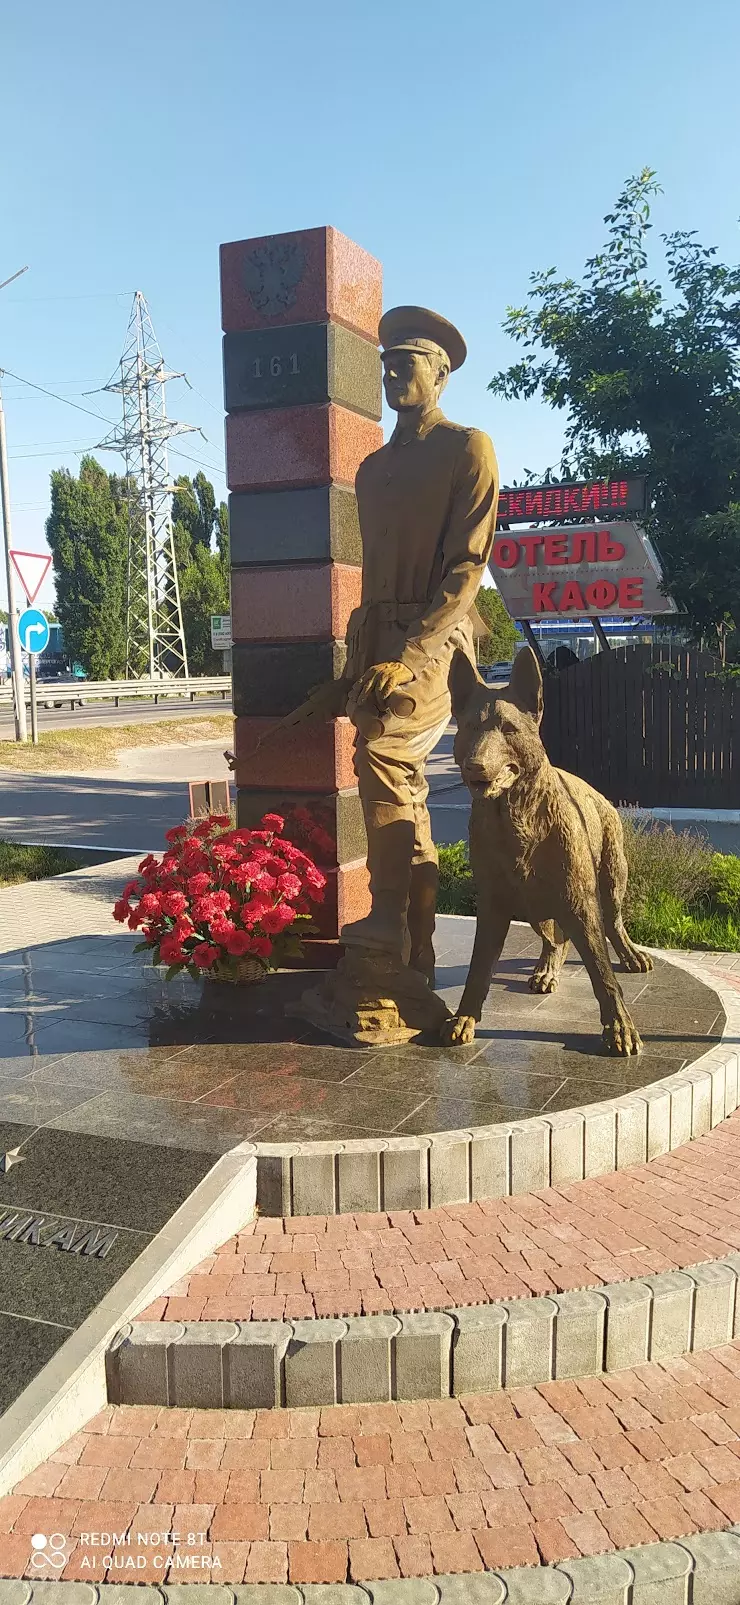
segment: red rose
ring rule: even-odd
[[[295,910],[289,905],[282,903],[264,913],[260,923],[268,934],[278,934],[290,924],[295,918]]]
[[[185,824],[172,828],[165,832],[165,840],[170,843],[175,843],[187,837],[188,832]]]
[[[267,958],[271,955],[273,945],[268,937],[257,937],[252,939],[251,949],[257,956]]]
[[[280,891],[284,896],[290,899],[294,899],[300,895],[302,887],[302,883],[296,875],[286,871],[279,875],[277,884]]]
[[[181,944],[177,939],[174,933],[164,936],[160,944],[160,959],[162,963],[169,965],[177,963],[187,962],[187,955]]]
[[[139,908],[141,914],[147,917],[153,916],[159,914],[161,910],[161,905],[160,894],[153,892],[146,892],[142,897],[140,901]]]
[[[232,933],[226,941],[226,947],[227,951],[231,956],[240,957],[253,949],[254,940],[246,931],[234,929]]]
[[[269,813],[264,815],[260,823],[262,827],[266,830],[272,831],[275,835],[280,835],[283,831],[285,822],[283,818],[277,814]]]
[[[218,948],[205,942],[198,945],[194,950],[192,954],[192,961],[199,969],[209,969],[217,962],[220,957]]]
[[[233,921],[232,921],[221,916],[217,919],[211,920],[209,924],[210,934],[214,940],[222,944],[228,944],[228,939],[234,932],[236,928]]]
[[[195,897],[203,895],[208,891],[211,878],[206,872],[199,872],[189,877],[186,884],[188,892],[191,896]]]
[[[228,892],[224,890],[214,891],[211,895],[211,901],[215,907],[225,912],[230,909],[231,903],[231,898]]]
[[[120,923],[124,923],[128,917],[131,911],[131,905],[123,898],[114,903],[113,914],[113,919]]]
[[[187,899],[182,892],[175,890],[164,892],[161,899],[161,908],[164,913],[173,917],[177,916],[184,912],[187,907]]]

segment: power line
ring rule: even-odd
[[[85,407],[40,385],[28,380],[23,377],[13,373],[7,367],[0,369],[0,375],[5,375],[28,387],[62,403],[108,424],[110,420],[100,413]]]

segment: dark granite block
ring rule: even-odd
[[[23,1319],[0,1312],[0,1412],[5,1411],[21,1393],[70,1335],[70,1331],[62,1325],[50,1325],[42,1321]]]
[[[304,642],[240,644],[234,646],[232,658],[233,682],[233,708],[236,716],[284,716],[298,707],[315,687],[323,682],[341,677],[346,661],[346,648],[343,642],[327,640],[323,642]]]
[[[285,836],[325,866],[351,863],[366,856],[367,844],[363,814],[358,792],[354,789],[331,794],[290,792],[245,788],[237,791],[237,808],[239,824],[243,826],[255,826],[266,812],[280,813],[285,820]]]
[[[6,1313],[74,1328],[83,1321],[137,1258],[151,1240],[149,1235],[96,1225],[92,1227],[98,1244],[110,1239],[110,1247],[105,1255],[73,1253],[58,1245],[46,1246],[45,1240],[58,1231],[74,1231],[72,1242],[80,1240],[92,1224],[39,1209],[34,1214],[35,1220],[45,1222],[38,1243],[0,1240],[0,1309]],[[31,1212],[18,1211],[22,1220]]]
[[[45,1128],[30,1136],[28,1126],[3,1124],[0,1136],[3,1151],[23,1144],[24,1161],[0,1176],[0,1207],[26,1208],[48,1213],[55,1212],[79,1219],[102,1221],[143,1233],[157,1232],[200,1182],[214,1162],[210,1154],[161,1146],[142,1149],[140,1143],[128,1141],[123,1129],[119,1139]]]
[[[259,409],[335,401],[376,421],[381,417],[381,368],[377,345],[338,325],[309,323],[286,327],[225,334],[223,345],[225,408],[229,411]]]
[[[230,549],[232,567],[305,562],[333,561],[358,566],[362,564],[362,548],[355,492],[334,484],[299,490],[233,493],[229,498]]]

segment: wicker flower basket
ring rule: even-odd
[[[266,973],[265,966],[255,957],[247,955],[235,961],[228,967],[216,963],[205,974],[205,978],[217,982],[244,985],[254,984],[264,979]]]

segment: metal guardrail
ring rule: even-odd
[[[224,700],[231,694],[232,685],[231,676],[212,676],[187,678],[151,679],[93,682],[81,680],[64,684],[39,681],[37,685],[38,699],[41,705],[48,702],[62,705],[69,703],[71,708],[93,701],[111,700],[117,708],[121,701],[143,698],[153,698],[155,705],[162,699],[187,697],[193,703],[198,696],[220,694]],[[0,688],[0,709],[13,707],[12,684]],[[26,701],[30,701],[30,687],[25,684]]]

